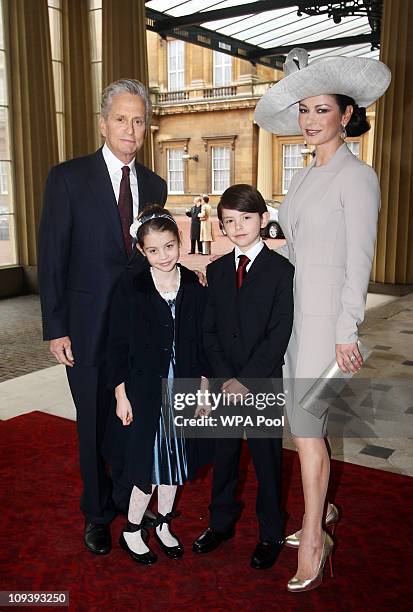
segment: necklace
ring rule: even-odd
[[[169,282],[169,284],[160,284],[158,279],[157,279],[153,268],[151,267],[150,269],[152,277],[156,289],[159,293],[170,294],[179,292],[180,282],[180,268],[176,265],[175,272],[175,278],[173,279],[173,283]]]

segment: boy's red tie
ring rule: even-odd
[[[129,166],[122,166],[122,176],[119,194],[118,207],[121,220],[122,230],[125,246],[128,256],[130,256],[132,252],[132,239],[129,232],[133,219],[133,200],[130,185],[130,170]]]
[[[250,263],[250,259],[245,255],[240,255],[239,258],[239,263],[238,267],[236,271],[236,281],[237,289],[240,289],[243,283],[243,281],[246,275],[246,268],[249,263]]]

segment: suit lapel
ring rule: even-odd
[[[297,206],[297,202],[295,201],[295,197],[298,191],[308,174],[311,169],[315,164],[315,158],[304,170],[299,179],[295,184],[288,194],[289,201],[289,205],[287,210],[288,216],[288,229],[291,236],[294,236],[294,232],[298,217],[297,211],[296,210]]]
[[[92,170],[89,177],[89,185],[95,197],[95,200],[98,206],[99,213],[102,213],[109,227],[113,234],[115,241],[126,260],[126,252],[124,244],[121,223],[117,204],[108,170],[100,148],[92,157]]]
[[[150,192],[148,183],[147,178],[145,172],[145,168],[139,163],[135,162],[135,166],[137,177],[138,184],[139,202],[139,214],[146,207],[148,203],[160,204],[162,203],[154,201],[154,196]]]
[[[252,284],[259,274],[261,270],[265,267],[267,261],[271,255],[270,251],[265,244],[253,262],[244,280],[240,291],[245,290],[248,286]]]
[[[228,295],[231,299],[235,299],[237,293],[236,282],[236,275],[235,260],[234,249],[230,253],[225,256],[225,264],[222,269],[221,274],[221,282],[224,290]]]

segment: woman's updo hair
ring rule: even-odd
[[[361,135],[370,130],[370,125],[366,117],[366,108],[362,107],[359,107],[351,97],[339,94],[335,94],[334,96],[342,114],[345,113],[347,106],[353,106],[353,112],[350,120],[346,126],[347,135],[351,137],[356,137]]]
[[[143,222],[138,228],[136,236],[137,241],[140,247],[143,248],[145,236],[149,234],[152,231],[158,231],[160,232],[169,231],[174,235],[177,240],[179,245],[181,244],[180,233],[177,225],[171,214],[168,210],[157,204],[150,204],[138,215],[138,220]]]

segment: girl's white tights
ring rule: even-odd
[[[129,503],[128,518],[129,522],[136,524],[141,524],[145,512],[147,508],[156,485],[152,485],[152,491],[150,494],[146,494],[137,487],[133,487]],[[127,544],[130,549],[137,554],[143,554],[149,551],[149,550],[142,538],[142,534],[141,530],[133,533],[123,532],[124,537]]]
[[[129,522],[140,525],[153,493],[157,485],[152,485],[152,493],[146,494],[134,485],[129,503],[128,518]],[[158,485],[158,512],[164,516],[172,511],[177,489],[177,485]],[[133,533],[123,532],[125,540],[130,549],[137,554],[144,554],[149,550],[142,538],[142,532],[138,531]],[[158,536],[165,545],[169,547],[178,546],[178,541],[171,535],[168,523],[164,523],[156,527],[156,531]]]
[[[177,485],[158,485],[158,512],[164,516],[172,511],[177,489]],[[156,533],[165,546],[172,547],[179,545],[175,537],[170,533],[169,526],[166,522],[156,527]]]

